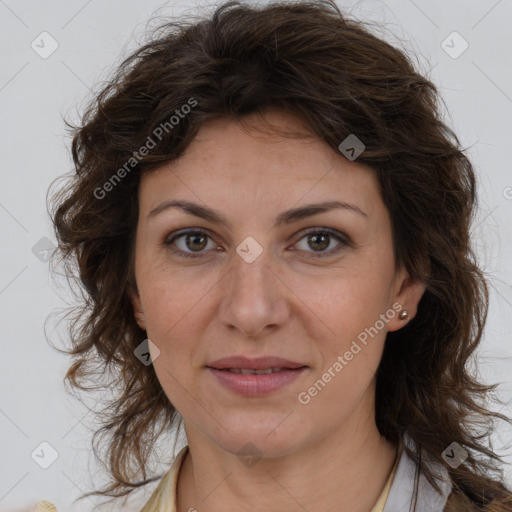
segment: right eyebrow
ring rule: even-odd
[[[164,211],[173,208],[180,208],[186,212],[209,221],[229,227],[231,223],[221,215],[210,208],[192,202],[181,200],[169,200],[162,203],[150,211],[148,215],[148,220]]]

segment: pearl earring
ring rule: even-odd
[[[399,319],[404,320],[408,318],[408,314],[407,310],[402,310],[404,311],[401,311],[399,315]]]

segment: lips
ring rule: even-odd
[[[268,356],[257,358],[249,358],[241,356],[233,356],[215,361],[205,366],[218,383],[232,392],[245,397],[258,397],[277,391],[290,385],[296,380],[308,369],[307,365],[278,357]]]

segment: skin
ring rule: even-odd
[[[351,162],[305,130],[296,117],[278,111],[249,115],[243,123],[230,119],[216,119],[205,124],[182,157],[142,177],[139,192],[140,210],[136,236],[135,265],[137,292],[130,292],[137,322],[160,351],[153,364],[164,391],[183,418],[190,451],[180,471],[178,483],[178,512],[186,512],[192,507],[201,512],[236,511],[326,511],[369,512],[377,501],[395,461],[397,449],[378,434],[374,416],[375,376],[382,354],[386,333],[400,328],[408,322],[395,315],[306,406],[298,402],[298,393],[308,390],[366,328],[371,326],[398,301],[413,319],[424,288],[402,269],[395,269],[390,218],[372,170],[356,161]],[[217,359],[237,354],[255,357],[274,354],[309,366],[293,383],[262,397],[243,397],[222,386],[205,366]],[[334,209],[275,227],[275,220],[282,211],[308,204],[336,200],[356,205],[364,214],[348,208]],[[228,219],[229,227],[213,222],[171,207],[149,217],[150,212],[167,200],[187,200],[213,209]],[[174,249],[201,255],[192,259],[173,254],[163,242],[183,228],[202,228],[209,237],[197,240],[184,236],[174,241]],[[246,263],[235,250],[248,235],[254,238],[264,251],[253,263]],[[308,240],[305,228],[332,229],[350,238],[349,246],[332,237],[322,247],[322,240]],[[250,467],[236,454],[247,442],[255,446],[262,457]],[[268,129],[270,125],[303,133],[305,137],[282,137]]]

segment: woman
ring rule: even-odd
[[[512,510],[512,495],[500,479],[499,457],[482,442],[490,433],[476,430],[495,415],[479,404],[490,390],[465,370],[480,341],[487,310],[487,287],[470,247],[469,228],[476,201],[474,171],[453,133],[440,119],[436,86],[416,72],[403,53],[373,35],[359,22],[345,18],[332,1],[273,4],[259,9],[231,2],[219,8],[210,19],[165,24],[160,35],[125,60],[75,129],[72,150],[77,174],[55,200],[53,217],[62,256],[73,273],[73,264],[89,299],[72,326],[74,361],[66,376],[75,388],[109,387],[115,394],[98,435],[105,439],[112,484],[94,494],[118,497],[159,478],[150,476],[149,458],[160,435],[184,424],[187,442],[142,511],[293,510],[380,512],[481,511]]]

